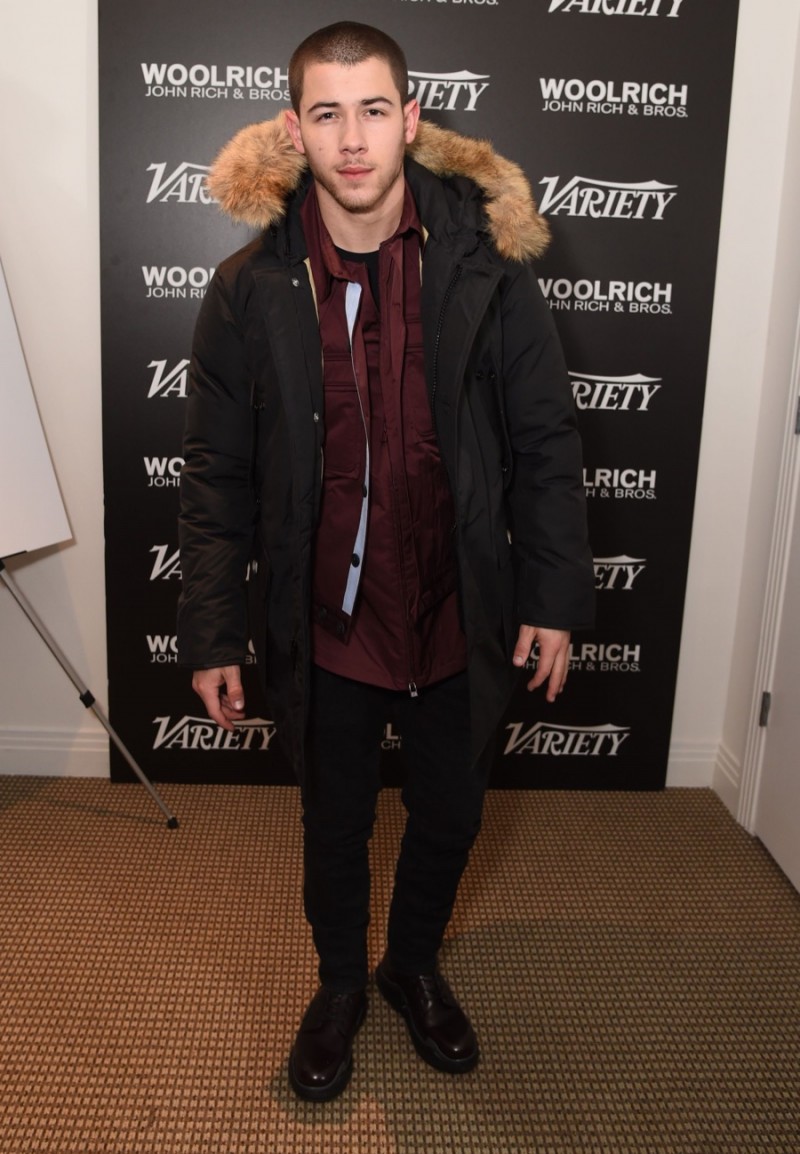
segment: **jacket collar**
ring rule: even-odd
[[[496,153],[488,142],[466,137],[421,120],[415,141],[407,149],[408,158],[453,186],[456,196],[467,202],[473,199],[470,187],[459,187],[458,178],[468,178],[477,188],[479,199],[475,227],[487,231],[500,257],[518,261],[541,257],[549,242],[549,226],[539,214],[527,180],[520,167]],[[305,158],[293,148],[282,111],[275,119],[246,126],[222,149],[213,164],[206,184],[211,194],[233,220],[260,231],[280,223],[286,215],[288,200],[306,184],[307,170]],[[426,228],[432,228],[422,204],[419,211]]]

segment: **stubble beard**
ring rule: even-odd
[[[336,175],[331,176],[328,172],[320,169],[307,157],[311,173],[315,180],[333,199],[345,211],[357,215],[368,214],[376,209],[395,185],[403,171],[403,160],[401,156],[394,171],[388,176],[378,176],[378,184],[368,191],[355,188],[349,189],[336,179]]]

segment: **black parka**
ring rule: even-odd
[[[542,296],[530,258],[547,240],[522,173],[483,144],[426,125],[414,150],[426,166],[408,156],[405,170],[426,234],[422,267],[422,306],[426,375],[437,437],[454,496],[461,609],[467,640],[474,755],[479,753],[498,724],[519,675],[510,662],[519,623],[563,629],[589,628],[593,617],[593,567],[587,541],[580,444],[567,372],[548,306]],[[301,780],[309,687],[311,562],[320,499],[325,433],[321,351],[314,298],[298,211],[309,178],[279,119],[244,130],[220,156],[209,183],[212,191],[234,217],[267,226],[259,238],[219,265],[200,310],[193,347],[181,490],[180,542],[183,583],[178,622],[179,660],[194,669],[243,664],[251,636],[274,721]]]

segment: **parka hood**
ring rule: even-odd
[[[517,262],[542,256],[549,242],[549,227],[537,209],[528,181],[519,166],[496,153],[489,143],[440,128],[429,121],[420,121],[414,142],[407,147],[407,155],[442,179],[457,176],[470,178],[483,193],[487,229],[500,256]],[[299,187],[307,168],[305,158],[294,149],[283,111],[275,119],[253,124],[239,131],[215,158],[206,185],[224,212],[235,221],[260,231],[270,227],[283,218],[288,197]]]

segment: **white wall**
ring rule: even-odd
[[[0,249],[37,397],[75,536],[75,543],[14,564],[15,577],[101,703],[106,698],[100,410],[96,0],[31,0],[0,8],[0,148],[5,176],[0,185]],[[770,522],[774,486],[761,470],[754,485],[755,452],[769,440],[776,417],[765,369],[782,337],[768,347],[772,303],[788,270],[778,260],[778,229],[800,11],[800,0],[740,0],[740,29],[704,431],[668,785],[710,785],[722,766],[724,782],[733,789],[743,750],[742,701],[749,701],[766,557],[753,556],[760,521]],[[5,590],[0,589],[0,773],[104,774],[107,770],[106,737]]]
[[[0,251],[31,376],[76,542],[12,565],[15,578],[77,670],[101,702],[106,698],[100,388],[97,82],[96,3],[92,0],[28,0],[23,4],[0,5],[0,151],[4,174],[0,186]],[[98,721],[83,709],[73,688],[6,590],[0,587],[0,772],[92,774],[107,773],[107,743]],[[15,493],[3,493],[2,500],[15,500]]]
[[[786,294],[787,261],[779,262],[778,230],[783,194],[793,80],[796,71],[800,0],[741,0],[705,414],[668,784],[715,784],[733,810],[745,743],[771,531],[784,405],[774,406],[776,388],[783,398],[788,382],[770,377],[765,366],[776,301]],[[791,360],[794,331],[780,337]],[[800,267],[795,251],[789,262]]]

